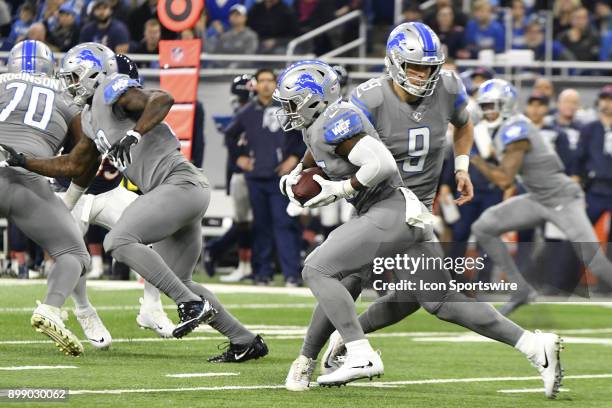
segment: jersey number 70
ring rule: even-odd
[[[27,111],[23,119],[23,124],[45,130],[50,120],[55,96],[54,90],[37,86],[33,86],[31,92]],[[27,90],[28,84],[20,82],[14,82],[7,85],[6,90],[15,88],[15,93],[10,101],[0,112],[0,121],[4,122],[17,107],[23,98]],[[38,108],[39,98],[43,94],[45,97],[44,110],[40,116],[40,120],[35,120],[34,117]]]

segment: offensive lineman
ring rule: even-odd
[[[9,163],[11,156],[5,146],[9,145],[17,147],[26,158],[47,157],[55,155],[68,137],[78,137],[82,132],[78,107],[64,94],[61,82],[53,77],[54,61],[52,52],[43,42],[27,40],[17,44],[11,49],[8,60],[8,73],[0,75],[0,144],[0,197],[0,215],[6,217],[50,254],[56,260],[48,276],[48,287],[45,299],[34,311],[31,320],[32,326],[52,339],[63,353],[77,356],[83,352],[83,347],[77,337],[65,327],[60,314],[60,309],[89,264],[90,258],[79,230],[70,213],[60,198],[56,196],[45,178],[21,168],[5,168]],[[7,160],[1,161],[5,154]]]
[[[239,362],[266,356],[268,349],[262,338],[250,332],[225,310],[213,294],[202,286],[192,281],[192,274],[201,250],[201,221],[209,202],[208,182],[204,175],[186,160],[179,150],[179,144],[171,129],[163,121],[173,103],[172,97],[163,91],[143,90],[138,82],[123,74],[115,73],[103,74],[101,61],[115,58],[113,52],[97,43],[85,43],[72,48],[63,58],[61,73],[75,99],[89,102],[82,111],[82,122],[85,135],[68,155],[45,160],[20,160],[19,154],[15,159],[20,165],[48,176],[72,176],[78,173],[79,165],[95,160],[100,153],[109,157],[117,168],[144,192],[123,213],[104,241],[105,250],[119,261],[125,263],[177,303],[180,321],[172,333],[179,339],[194,330],[200,323],[205,322],[230,338],[229,350],[208,360],[215,362]],[[84,66],[81,62],[84,58],[95,63]],[[153,242],[153,250],[147,246]]]
[[[283,112],[278,116],[285,130],[301,129],[308,151],[295,173],[282,181],[281,188],[291,196],[291,187],[297,183],[302,168],[319,166],[331,180],[313,176],[323,189],[317,196],[304,203],[304,207],[319,207],[343,198],[350,199],[358,215],[333,231],[325,242],[306,258],[302,275],[325,313],[344,340],[347,352],[344,364],[332,373],[319,376],[317,382],[321,385],[340,385],[357,379],[382,375],[384,369],[379,355],[372,349],[357,319],[353,299],[340,281],[343,276],[360,271],[376,257],[402,253],[419,243],[431,239],[433,232],[428,220],[430,213],[411,191],[401,186],[401,179],[394,158],[381,141],[366,116],[353,105],[341,101],[337,76],[328,65],[318,61],[302,61],[287,68],[279,78],[274,98],[281,102]],[[543,378],[547,397],[554,397],[558,391],[562,377],[559,355],[560,341],[559,336],[549,333],[532,333],[524,330],[498,313],[491,305],[476,302],[459,293],[443,290],[434,301],[423,291],[415,290],[410,298],[441,319],[454,322],[483,335],[516,347],[537,366]],[[314,366],[312,360],[301,354],[291,367],[286,385],[289,389],[304,376],[308,382]],[[447,270],[436,268],[426,272],[429,282],[449,282],[451,278]],[[419,245],[423,251],[435,256],[430,246]]]

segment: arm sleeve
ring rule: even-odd
[[[392,155],[382,142],[369,135],[364,135],[353,147],[348,156],[348,160],[360,169],[354,174],[358,181],[363,185],[367,187],[373,187],[391,176],[393,173],[398,171],[396,163]]]

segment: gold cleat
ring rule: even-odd
[[[64,325],[59,309],[40,303],[33,313],[31,320],[31,324],[37,331],[46,335],[53,340],[55,344],[61,352],[67,355],[78,356],[82,354],[84,350],[82,345],[78,338],[69,330]]]

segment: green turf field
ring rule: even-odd
[[[110,351],[97,351],[84,341],[85,354],[77,358],[61,355],[53,345],[29,326],[29,319],[36,299],[43,299],[45,285],[8,285],[0,280],[0,388],[27,387],[69,388],[70,392],[68,403],[55,403],[51,406],[102,407],[298,407],[542,407],[612,407],[612,307],[565,305],[534,305],[521,310],[513,317],[517,322],[531,329],[554,329],[566,338],[563,359],[566,375],[560,395],[556,401],[547,401],[542,392],[528,392],[542,386],[536,371],[521,354],[506,346],[486,341],[450,324],[439,322],[422,311],[396,326],[370,336],[372,345],[381,351],[385,367],[385,376],[373,382],[361,381],[347,387],[327,389],[314,387],[304,393],[292,393],[282,388],[284,378],[291,363],[298,353],[302,336],[311,314],[313,301],[309,295],[222,293],[218,296],[240,320],[265,337],[271,352],[266,358],[241,364],[214,365],[206,362],[206,357],[218,352],[217,346],[224,339],[207,328],[181,340],[160,340],[153,333],[139,329],[134,322],[141,290],[89,290],[92,300],[115,340]],[[36,370],[14,370],[17,366],[75,366],[75,368]],[[168,375],[223,372],[220,376],[174,377]],[[82,337],[81,330],[72,312],[67,325]],[[41,403],[22,402],[9,405],[0,400],[0,406],[41,406]],[[168,309],[171,318],[176,319],[176,311]],[[368,304],[360,301],[358,309],[363,310]]]

